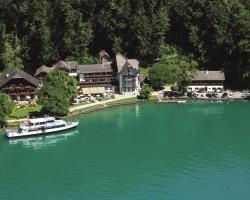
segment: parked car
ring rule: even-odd
[[[188,92],[187,95],[188,97],[193,98],[197,98],[198,97],[196,93],[192,92]]]
[[[221,97],[222,98],[228,98],[228,93],[223,93]]]
[[[216,93],[208,93],[205,95],[209,98],[219,98],[219,95]]]
[[[182,92],[174,91],[167,91],[165,92],[164,93],[164,97],[167,97],[165,96],[170,97],[179,97],[183,96],[183,93]]]
[[[78,99],[76,98],[75,98],[71,100],[71,104],[77,104],[78,103]]]

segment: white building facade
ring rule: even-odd
[[[188,84],[187,91],[190,92],[221,92],[224,90],[224,86],[225,76],[224,72],[220,71],[209,71],[205,70],[207,71],[198,71],[194,77],[189,85]]]

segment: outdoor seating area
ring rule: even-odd
[[[114,98],[114,94],[112,93],[106,93],[105,88],[103,87],[93,87],[91,88],[81,88],[79,89],[77,97],[72,101],[72,104],[88,103],[92,103],[98,101],[103,101],[105,100]]]

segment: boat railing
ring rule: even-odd
[[[6,133],[11,132],[17,132],[17,129],[15,128],[4,128],[4,130]]]

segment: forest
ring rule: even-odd
[[[250,74],[250,0],[244,0],[52,0],[0,0],[0,71],[14,67],[23,68],[32,74],[40,65],[44,64],[49,66],[60,59],[69,60],[76,60],[83,63],[94,63],[99,51],[104,49],[112,56],[118,52],[122,53],[129,57],[138,58],[141,62],[143,67],[150,67],[161,58],[161,46],[168,45],[173,47],[184,56],[194,59],[198,64],[198,69],[223,70],[227,78],[227,84],[236,88],[249,86]]]

